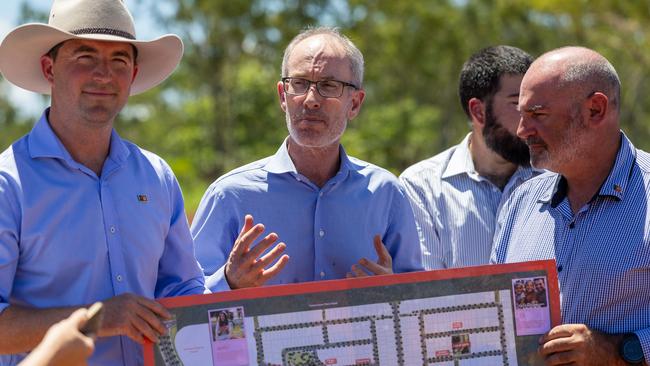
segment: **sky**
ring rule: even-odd
[[[0,84],[0,93],[7,93],[14,105],[18,106],[21,114],[27,117],[38,118],[44,109],[49,103],[49,101],[36,94],[17,87],[4,80]],[[22,3],[26,2],[33,8],[48,13],[52,4],[52,0],[0,0],[0,39],[2,39],[15,27],[19,25],[20,9]],[[163,29],[157,29],[151,11],[148,11],[148,5],[156,2],[156,0],[125,0],[134,18],[136,27],[137,39],[152,39],[168,32]]]

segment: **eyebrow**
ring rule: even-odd
[[[519,97],[519,93],[515,93],[508,95],[507,98],[515,97]]]
[[[544,106],[540,104],[536,104],[526,109],[526,112],[535,112],[541,109],[542,109],[546,108]]]
[[[87,45],[80,45],[80,46],[76,48],[73,52],[73,54],[85,52],[89,52],[94,53],[98,52],[97,49]]]
[[[80,45],[80,46],[75,49],[74,48],[73,54],[84,53],[84,52],[93,53],[98,53],[98,51],[96,48],[86,45]],[[133,56],[128,52],[123,50],[119,50],[112,53],[112,56],[119,56],[128,58],[129,60],[133,60]]]

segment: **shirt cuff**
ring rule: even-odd
[[[640,341],[644,356],[644,358],[646,362],[650,362],[650,328],[646,328],[633,332],[636,334]]]
[[[205,284],[208,289],[213,293],[227,291],[231,290],[231,289],[226,279],[225,274],[225,265],[224,265],[211,275],[205,277]]]
[[[8,309],[9,305],[8,303],[0,303],[0,315],[7,307]]]

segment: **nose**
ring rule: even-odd
[[[304,102],[304,106],[308,109],[316,109],[320,108],[320,99],[321,97],[317,90],[316,85],[315,83],[312,83],[306,93],[305,96]]]
[[[101,60],[97,62],[93,71],[93,78],[97,81],[106,81],[110,79],[112,71],[111,70],[108,60]]]
[[[531,124],[526,115],[522,115],[520,118],[518,126],[516,133],[519,138],[524,140],[528,137],[532,135],[534,131],[533,130],[531,126]]]

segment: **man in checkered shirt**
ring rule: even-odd
[[[548,365],[613,365],[646,364],[650,357],[650,235],[648,189],[650,182],[650,154],[635,148],[619,127],[620,105],[620,82],[615,70],[603,56],[592,50],[578,47],[567,47],[548,52],[535,61],[522,80],[519,101],[521,116],[517,134],[528,143],[532,166],[552,171],[528,180],[516,190],[505,205],[499,217],[492,262],[501,263],[552,258],[556,260],[561,294],[562,323],[540,338],[540,354]]]

